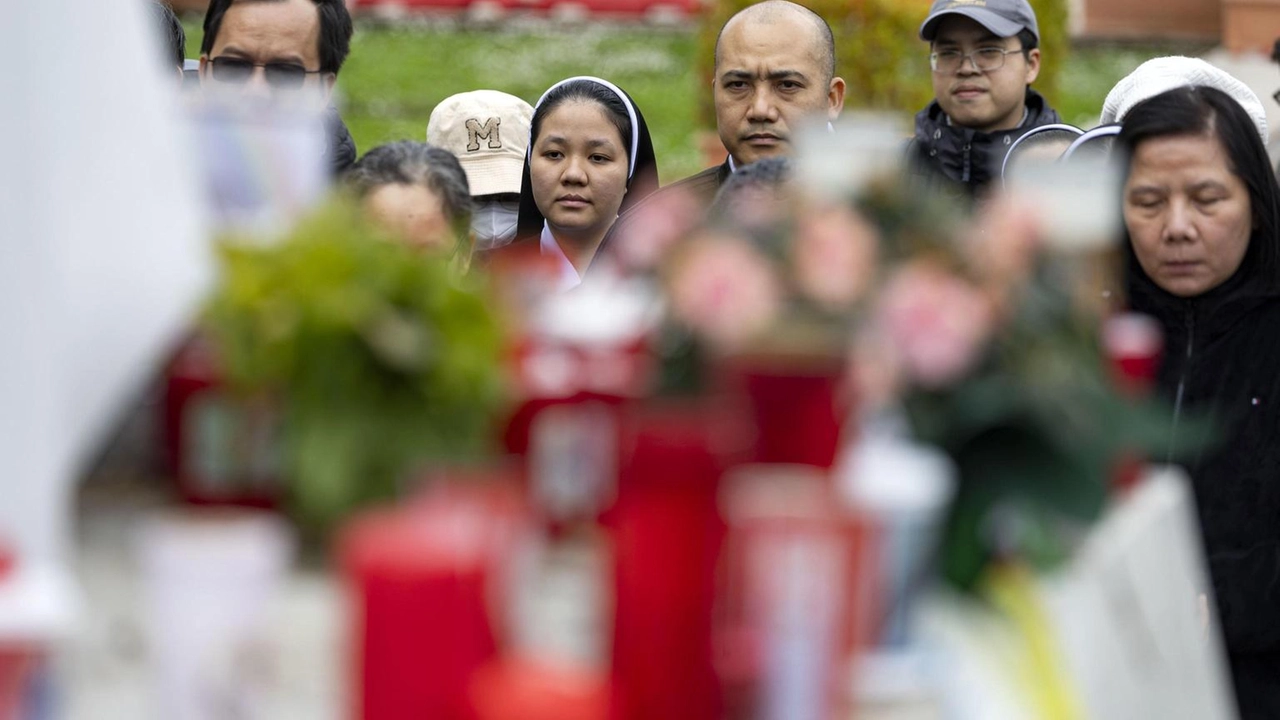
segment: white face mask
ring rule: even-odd
[[[510,199],[486,199],[477,202],[472,214],[472,228],[475,239],[475,247],[477,251],[486,251],[509,244],[515,237],[518,221],[519,195],[512,195]]]

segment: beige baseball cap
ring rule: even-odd
[[[506,93],[492,90],[478,90],[453,95],[440,102],[431,113],[426,132],[427,143],[446,149],[457,157],[467,176],[472,196],[520,192],[522,172],[528,141],[533,108],[524,100]]]

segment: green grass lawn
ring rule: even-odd
[[[511,28],[476,29],[412,23],[395,26],[359,24],[350,56],[339,79],[342,113],[361,152],[388,141],[425,138],[425,129],[432,107],[453,93],[480,88],[503,90],[534,102],[551,83],[572,75],[593,74],[613,81],[631,94],[642,109],[653,135],[663,183],[670,182],[703,169],[696,136],[699,125],[697,97],[710,89],[699,86],[695,64],[696,36],[689,30],[594,24],[558,26],[542,23]],[[1068,59],[1045,58],[1045,63],[1064,62],[1059,93],[1050,100],[1065,120],[1088,128],[1095,121],[1106,93],[1114,83],[1147,58],[1176,51],[1195,52],[1196,48],[1087,46],[1075,48]],[[188,26],[188,57],[199,56],[200,27],[191,22]],[[849,97],[848,107],[856,106],[856,98]]]

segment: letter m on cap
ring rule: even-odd
[[[498,149],[502,147],[500,136],[500,129],[501,119],[497,117],[489,117],[482,125],[477,118],[467,119],[465,123],[468,133],[467,151],[472,152],[480,150],[480,140],[487,140],[488,149]]]

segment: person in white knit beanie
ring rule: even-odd
[[[1268,139],[1265,109],[1256,94],[1242,81],[1201,59],[1181,56],[1166,56],[1146,61],[1131,73],[1119,81],[1108,94],[1103,105],[1099,124],[1121,123],[1130,110],[1139,103],[1169,90],[1184,86],[1199,86],[1212,87],[1222,91],[1237,101],[1250,117],[1265,146]]]

